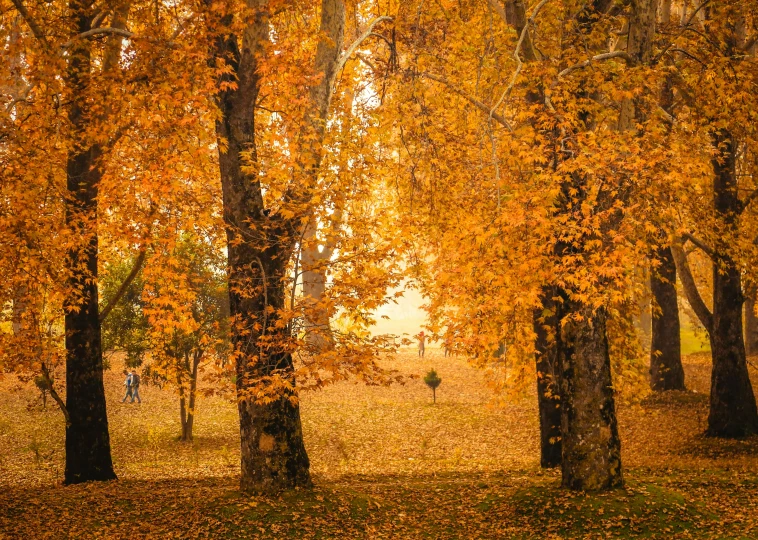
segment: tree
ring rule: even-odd
[[[228,355],[228,293],[221,252],[214,243],[190,233],[184,233],[170,250],[155,257],[146,272],[143,294],[144,316],[149,326],[148,336],[151,347],[151,373],[174,382],[180,397],[181,441],[192,441],[200,368],[212,362],[221,367]]]
[[[707,187],[697,202],[686,207],[686,219],[674,232],[677,243],[673,250],[678,272],[689,303],[708,332],[713,360],[707,435],[722,437],[739,437],[758,432],[758,410],[747,367],[742,317],[743,287],[742,264],[751,251],[740,238],[747,233],[749,243],[754,237],[749,229],[749,209],[754,196],[740,197],[740,168],[750,166],[739,162],[754,154],[756,148],[754,124],[746,120],[750,115],[754,93],[744,91],[744,85],[755,81],[756,73],[750,63],[737,58],[751,47],[746,36],[749,6],[736,2],[726,2],[717,6],[703,5],[689,17],[685,27],[696,31],[682,33],[672,46],[685,53],[698,49],[706,55],[705,61],[696,61],[686,54],[674,58],[680,75],[675,81],[676,89],[691,110],[678,112],[677,122],[687,125],[700,147],[709,149],[695,156],[702,167],[698,184]],[[681,245],[689,241],[711,259],[713,280],[712,310],[704,303]],[[701,78],[704,72],[710,74],[709,83],[703,84]],[[728,95],[731,105],[725,110],[722,101]],[[744,187],[753,191],[753,184]]]
[[[441,385],[442,380],[434,369],[431,369],[424,377],[424,382],[433,392],[433,401],[436,405],[436,389]]]
[[[242,489],[265,490],[310,485],[309,462],[304,445],[287,324],[277,324],[285,307],[286,271],[297,241],[296,232],[308,218],[303,209],[311,197],[308,185],[297,185],[285,190],[282,209],[266,208],[259,175],[251,166],[257,163],[255,111],[270,32],[270,4],[263,0],[248,3],[250,23],[243,25],[240,38],[234,32],[231,13],[222,19],[213,55],[221,74],[218,101],[221,117],[216,126],[220,142],[219,162],[224,199],[224,218],[227,226],[230,309],[232,318],[232,341],[236,358],[242,456]],[[334,84],[334,64],[324,64],[328,58],[337,58],[341,49],[344,23],[344,5],[341,1],[324,1],[321,13],[323,39],[319,40],[316,65],[323,84],[312,86],[311,99],[317,99]],[[320,161],[319,135],[324,131],[323,119],[328,105],[328,97],[306,113],[307,120],[302,124],[304,144],[313,146],[301,155],[296,165],[299,180],[309,169],[317,169]],[[264,398],[259,396],[264,387],[270,393]]]

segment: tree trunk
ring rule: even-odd
[[[182,367],[179,362],[180,358],[175,358],[178,367],[176,379],[180,400],[180,409],[181,431],[180,440],[184,442],[189,441],[187,430],[188,422],[188,413],[187,392],[183,384]]]
[[[564,297],[564,303],[569,313],[579,315],[581,320],[567,319],[564,324],[562,340],[564,344],[560,352],[561,374],[562,422],[561,426],[563,451],[562,468],[562,485],[570,489],[591,491],[608,489],[621,486],[623,482],[620,453],[620,440],[618,434],[610,366],[610,359],[606,334],[606,312],[601,308],[594,312]]]
[[[745,343],[747,355],[754,355],[758,354],[758,318],[755,313],[756,303],[756,299],[758,295],[758,289],[754,286],[746,287],[745,300],[745,311],[744,315],[745,329]]]
[[[186,438],[187,433],[187,404],[185,392],[183,388],[180,383],[179,389],[180,399],[180,411],[181,429],[181,433],[180,440],[185,442],[189,439]]]
[[[559,372],[558,358],[560,327],[558,319],[558,307],[554,299],[557,294],[554,287],[544,287],[542,295],[542,308],[534,311],[534,327],[536,335],[535,353],[537,376],[537,388],[540,429],[541,453],[541,467],[546,468],[558,467],[561,463],[562,448],[561,435],[561,406],[559,382],[558,376]]]
[[[305,300],[305,319],[306,341],[314,354],[330,348],[334,345],[330,329],[330,312],[323,304],[326,288],[326,269],[333,253],[333,246],[323,244],[321,253],[319,250],[316,235],[318,225],[315,216],[311,216],[304,235],[301,251],[303,296]]]
[[[98,261],[97,206],[98,185],[101,179],[102,148],[88,141],[89,117],[93,114],[90,109],[88,91],[91,67],[90,40],[76,39],[69,53],[68,84],[72,94],[69,109],[69,120],[72,130],[73,146],[67,160],[67,186],[69,194],[65,216],[66,224],[82,242],[70,249],[67,256],[68,284],[71,296],[66,301],[65,325],[67,409],[71,423],[66,428],[66,459],[64,482],[70,484],[96,480],[110,480],[116,478],[112,465],[103,379],[103,366],[97,289]],[[86,12],[87,7],[78,0],[72,0],[70,5],[76,34],[89,30],[92,18]]]
[[[184,441],[193,441],[193,427],[194,423],[197,389],[198,372],[199,364],[203,354],[202,351],[195,351],[193,354],[191,369],[189,395],[189,406],[186,415],[186,419],[183,423],[183,432],[182,436]]]
[[[314,68],[314,72],[321,75],[319,83],[311,87],[309,94],[309,109],[301,125],[300,138],[303,142],[299,150],[297,167],[302,173],[308,190],[316,188],[320,171],[326,128],[340,54],[343,45],[346,10],[344,0],[323,0],[321,4],[320,33],[327,39],[320,39],[317,47]],[[318,221],[312,212],[303,239],[302,257],[303,275],[303,293],[307,303],[305,321],[308,343],[315,353],[332,348],[334,343],[330,327],[331,310],[323,305],[326,287],[327,268],[334,250],[334,234],[330,231],[323,246],[323,251],[319,252],[317,241]],[[339,205],[331,218],[332,226],[340,226],[342,211]]]
[[[276,319],[284,307],[285,269],[294,249],[293,222],[265,210],[259,174],[253,170],[256,159],[254,110],[260,86],[258,65],[269,35],[268,4],[265,0],[251,0],[247,3],[253,12],[242,37],[241,50],[235,34],[220,35],[216,44],[216,56],[224,58],[235,74],[222,76],[218,105],[222,114],[216,125],[217,136],[227,142],[225,152],[219,144],[219,162],[222,185],[224,220],[227,228],[230,312],[233,319],[231,336],[236,358],[236,379],[241,441],[241,486],[242,490],[267,491],[310,485],[309,462],[304,446],[287,325],[276,325]],[[257,395],[269,383],[277,383],[276,395],[260,399]],[[243,161],[242,152],[248,152],[251,159]],[[223,22],[231,25],[231,17],[226,17]],[[236,88],[228,87],[228,82],[236,82]]]
[[[294,374],[294,368],[286,325],[276,325],[277,311],[284,309],[285,289],[284,284],[285,270],[283,262],[289,259],[279,252],[277,261],[271,253],[264,253],[263,260],[243,247],[230,244],[229,250],[231,275],[230,300],[232,314],[236,319],[232,335],[232,341],[240,359],[237,363],[237,387],[241,434],[242,490],[267,491],[310,485],[309,463],[304,444]],[[270,384],[281,385],[275,395],[266,396],[266,400],[260,400],[256,394]],[[250,283],[262,283],[265,293],[249,296],[238,291],[250,291]],[[255,266],[256,262],[262,263],[262,271],[250,272]],[[255,260],[246,264],[239,264],[251,258]]]
[[[656,391],[677,390],[684,390],[684,372],[681,360],[680,326],[676,285],[676,267],[670,247],[664,246],[657,248],[653,256],[658,262],[658,266],[651,268],[652,316],[652,332],[650,374],[651,388]]]
[[[719,255],[713,263],[713,326],[710,335],[713,363],[711,382],[710,405],[707,435],[720,437],[740,437],[758,433],[758,412],[747,366],[742,323],[742,306],[743,300],[740,270],[724,248],[718,249]],[[736,157],[737,146],[731,133],[724,129],[718,129],[713,135],[713,143],[716,153],[712,160],[714,171],[714,208],[716,216],[728,232],[734,231],[741,204],[737,194]]]

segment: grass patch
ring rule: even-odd
[[[571,493],[556,487],[533,487],[520,489],[510,498],[516,513],[524,524],[563,537],[578,537],[590,533],[600,536],[607,534],[614,538],[657,538],[662,536],[697,535],[703,524],[714,519],[714,515],[704,512],[702,506],[689,501],[682,493],[650,483],[629,482],[628,487],[597,494],[581,494]]]

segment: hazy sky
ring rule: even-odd
[[[384,306],[377,311],[377,323],[372,330],[372,334],[384,334],[389,333],[399,335],[406,333],[412,336],[419,332],[426,319],[426,313],[419,307],[425,302],[417,290],[406,289],[403,297],[396,299],[397,303],[390,303]],[[389,320],[380,318],[383,314],[391,318]],[[397,290],[392,290],[390,294],[393,294]]]

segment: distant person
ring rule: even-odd
[[[133,403],[136,397],[137,402],[141,404],[141,399],[139,395],[140,377],[133,369],[130,374],[132,379],[131,385],[132,389],[132,397],[130,403]]]
[[[419,357],[422,358],[424,357],[425,349],[425,343],[426,337],[424,331],[422,330],[417,336],[418,341]]]
[[[443,344],[444,357],[452,356],[453,342],[452,338],[448,337],[446,337]]]
[[[128,398],[132,398],[133,402],[132,385],[133,380],[131,373],[124,369],[123,373],[126,377],[124,382],[125,390],[125,394],[121,402],[124,403]]]

